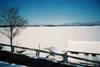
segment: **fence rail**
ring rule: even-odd
[[[99,55],[100,55],[100,53],[92,53],[86,52],[74,51],[68,51],[66,52],[75,53],[79,53],[88,54]]]

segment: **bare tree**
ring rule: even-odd
[[[19,16],[18,11],[18,9],[16,8],[10,8],[2,10],[2,14],[0,16],[0,24],[3,25],[4,25],[4,27],[2,31],[0,32],[7,37],[9,39],[11,47],[11,52],[14,52],[13,41],[14,37],[18,35],[20,31],[24,28],[24,24],[25,25],[28,23],[27,20],[26,21],[23,17]]]

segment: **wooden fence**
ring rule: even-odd
[[[48,54],[53,53],[51,54],[62,56],[65,63],[66,62],[67,63],[68,62],[68,58],[71,58],[80,60],[94,63],[100,64],[100,62],[98,61],[91,60],[84,58],[78,57],[67,55],[67,52],[63,54],[54,52],[51,52],[43,50],[30,48],[17,46],[13,46],[14,48],[18,48],[26,50],[36,51],[37,56],[39,57],[40,52],[43,53],[47,53]],[[4,44],[0,44],[2,46],[6,46],[10,47],[10,45]],[[74,51],[67,51],[70,52],[76,52]],[[80,53],[86,53],[84,52],[77,52]],[[93,53],[88,53],[91,54],[95,54]],[[96,55],[100,55],[100,54],[96,54],[95,52]]]

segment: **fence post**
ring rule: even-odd
[[[40,57],[40,46],[39,44],[39,49],[37,50],[36,51],[36,57],[39,58]]]
[[[3,48],[2,44],[1,46],[0,44],[0,50],[4,49]]]
[[[69,62],[68,61],[67,51],[66,51],[63,56],[63,62],[65,63]]]
[[[39,58],[39,51],[36,50],[36,57]]]

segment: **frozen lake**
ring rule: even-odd
[[[100,26],[71,26],[73,27],[69,26],[71,27],[28,27],[21,31],[19,35],[14,39],[14,44],[16,45],[32,48],[38,48],[39,44],[41,49],[52,47],[54,48],[56,52],[61,52],[58,50],[67,50],[78,51],[94,53],[100,53]],[[0,43],[9,43],[9,41],[6,37],[1,34],[0,37]],[[2,30],[1,28],[0,30]]]
[[[72,27],[28,27],[21,31],[21,32],[14,40],[14,44],[18,45],[22,45],[27,47],[31,47],[35,48],[38,47],[39,44],[41,47],[41,48],[46,47],[55,47],[61,49],[67,48],[70,41],[71,44],[71,41],[74,42],[72,41],[76,42],[74,41],[79,42],[83,42],[81,41],[85,42],[85,45],[86,43],[88,47],[88,42],[92,42],[92,44],[93,44],[97,45],[96,44],[100,45],[99,43],[100,41],[100,36],[99,38],[100,32],[100,26],[77,26],[79,27],[76,26]],[[3,43],[1,42],[5,43],[9,43],[9,41],[6,37],[1,34],[0,35],[0,42]]]

